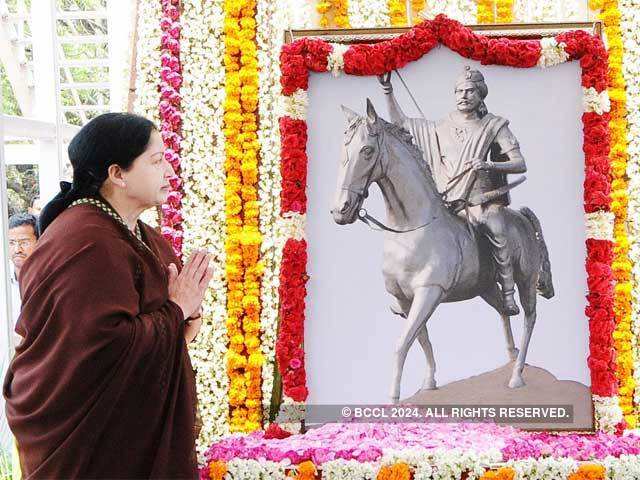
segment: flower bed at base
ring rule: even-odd
[[[411,478],[481,478],[488,470],[494,473],[484,478],[509,478],[506,472],[499,473],[500,467],[514,472],[514,478],[562,479],[567,478],[640,478],[634,475],[640,474],[640,437],[631,434],[623,436],[603,433],[536,433],[488,423],[453,423],[443,424],[421,423],[353,423],[349,424],[327,424],[303,434],[289,435],[275,427],[266,432],[255,432],[249,435],[233,435],[214,443],[206,453],[207,464],[201,471],[201,479],[230,478],[266,478],[284,478],[288,471],[297,471],[311,463],[324,478],[358,479],[383,477],[392,471],[395,464],[406,463]],[[600,467],[604,476],[583,476],[579,469],[585,470],[584,463]],[[236,473],[229,477],[217,476],[222,471]],[[616,476],[618,471],[627,472],[632,476]],[[538,476],[530,476],[536,470]]]

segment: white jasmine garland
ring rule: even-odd
[[[316,26],[317,22],[314,23],[314,3],[307,0],[278,0],[282,1],[283,5],[277,9],[285,15],[285,26],[294,29],[310,29]]]
[[[586,237],[592,239],[613,241],[614,219],[615,216],[613,212],[607,211],[599,211],[585,214],[586,232]]]
[[[139,11],[137,29],[138,33],[136,63],[136,75],[134,111],[139,114],[151,120],[159,126],[159,112],[160,94],[158,88],[161,79],[160,75],[161,67],[161,46],[160,42],[161,34],[160,22],[162,17],[161,3],[157,1],[143,1],[139,3]]]
[[[391,450],[385,450],[379,462],[382,465],[392,465],[399,462],[403,462],[409,465],[416,473],[414,479],[420,478],[438,480],[447,480],[460,477],[466,471],[469,480],[479,479],[485,471],[487,465],[502,461],[502,455],[497,448],[491,449],[484,452],[477,452],[470,450],[453,449],[449,450],[443,449],[425,450],[427,449],[413,448],[415,449]]]
[[[610,111],[610,101],[608,91],[604,89],[602,92],[598,92],[592,87],[587,88],[583,88],[583,107],[585,112],[593,112],[600,115]]]
[[[629,455],[622,455],[618,458],[609,456],[599,462],[606,468],[606,480],[627,480],[640,478],[640,457]]]
[[[545,37],[540,40],[541,46],[541,53],[537,65],[542,68],[546,68],[566,62],[569,58],[569,54],[565,51],[566,45],[562,42],[558,43],[554,37]]]
[[[227,462],[227,473],[224,479],[235,480],[285,480],[285,473],[286,465],[282,463],[277,463],[264,460],[238,459],[234,459]]]
[[[390,26],[389,7],[388,0],[349,0],[347,7],[349,23],[352,28],[361,28],[384,27]]]
[[[432,19],[439,14],[443,14],[464,24],[475,24],[477,21],[477,2],[473,0],[426,0],[424,9],[418,15],[424,19]]]
[[[370,462],[360,462],[353,460],[346,460],[340,459],[323,463],[321,468],[323,480],[349,480],[353,479],[364,480],[375,480],[379,468],[379,464]]]
[[[280,264],[282,255],[280,233],[277,228],[280,210],[280,196],[281,188],[280,159],[281,146],[279,128],[279,117],[282,113],[279,105],[282,101],[280,78],[280,68],[278,56],[272,53],[280,51],[283,40],[282,36],[287,20],[282,1],[258,0],[256,15],[256,35],[259,82],[258,107],[260,120],[257,134],[260,146],[258,193],[260,213],[259,226],[262,235],[261,254],[261,262],[264,267],[260,294],[261,350],[265,360],[262,367],[262,402],[264,424],[268,423],[271,400],[274,384],[276,363],[275,358],[275,345],[277,340],[279,296],[278,292]],[[297,115],[301,119],[305,119],[306,109],[306,91],[304,95],[298,94],[287,108],[292,117]]]
[[[553,0],[516,0],[514,4],[514,22],[527,23],[548,22],[574,20],[584,20],[584,14],[581,7],[584,2],[577,0],[565,0],[561,1]]]
[[[507,462],[507,466],[511,467],[516,473],[515,480],[556,480],[565,479],[578,468],[578,462],[571,458],[560,458],[545,457],[538,459],[530,458],[512,461]]]
[[[633,265],[631,274],[632,294],[631,326],[632,332],[632,350],[634,362],[634,378],[636,386],[634,394],[635,413],[640,417],[640,85],[638,81],[640,77],[640,13],[640,0],[620,0],[618,7],[621,14],[621,31],[624,49],[622,67],[622,72],[626,82],[627,114],[627,151],[628,155],[627,174],[629,180],[628,187],[628,205],[627,226],[630,245],[629,256]]]
[[[224,185],[224,136],[222,130],[225,73],[223,65],[222,32],[224,18],[221,0],[183,0],[181,43],[181,58],[183,70],[183,83],[181,88],[183,116],[182,169],[183,186],[184,246],[185,256],[195,249],[206,248],[214,257],[214,275],[203,303],[203,325],[195,342],[190,345],[192,363],[197,372],[196,380],[199,408],[203,425],[197,444],[201,462],[203,452],[217,439],[229,433],[228,410],[228,393],[229,383],[226,366],[227,338],[225,321],[226,317],[225,242],[226,235]]]

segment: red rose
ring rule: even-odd
[[[304,44],[304,48],[305,54],[304,53],[305,64],[308,69],[313,71],[320,72],[327,71],[328,60],[328,56],[332,50],[332,47],[326,42],[309,38],[305,38],[301,40]]]
[[[281,83],[283,90],[283,94],[288,95],[292,95],[297,89],[308,90],[308,71],[306,67],[304,58],[293,46],[297,47],[300,45],[295,45],[298,41],[291,44],[285,45],[282,50],[280,57],[281,79]]]
[[[308,391],[306,386],[298,386],[287,389],[285,389],[285,393],[291,398],[296,401],[301,402],[305,401],[308,395]]]
[[[587,256],[590,262],[598,262],[606,264],[611,264],[613,257],[613,249],[612,242],[606,240],[588,239],[586,240]]]
[[[587,272],[588,276],[587,281],[589,290],[593,292],[610,292],[613,286],[613,280],[611,267],[607,264],[587,261]]]
[[[585,163],[586,167],[593,169],[594,171],[605,175],[609,175],[610,171],[610,160],[608,156],[604,155],[594,155],[590,156],[585,156]]]
[[[293,434],[283,429],[276,423],[271,423],[266,430],[264,434],[264,439],[284,439],[289,437]]]
[[[584,183],[584,210],[588,213],[592,213],[601,210],[608,210],[611,203],[610,192],[611,188],[609,179],[608,177],[589,168],[587,168]]]

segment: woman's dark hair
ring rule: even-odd
[[[125,170],[130,168],[135,158],[144,152],[149,142],[151,134],[156,128],[153,122],[143,117],[128,113],[105,113],[91,120],[72,139],[68,148],[68,154],[73,170],[73,183],[61,182],[61,190],[42,210],[39,217],[39,230],[41,235],[50,223],[74,201],[83,197],[90,197],[98,195],[99,190],[108,176],[108,168],[115,163]]]

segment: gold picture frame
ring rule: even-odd
[[[601,21],[588,21],[583,22],[533,23],[493,24],[466,25],[474,32],[491,37],[500,37],[526,39],[536,39],[553,36],[569,31],[580,30],[602,37],[603,28]],[[342,28],[320,29],[298,29],[285,31],[284,38],[286,44],[302,38],[309,38],[318,39],[333,43],[349,44],[360,43],[375,43],[391,39],[407,32],[413,27],[408,26],[404,27],[340,29]]]

